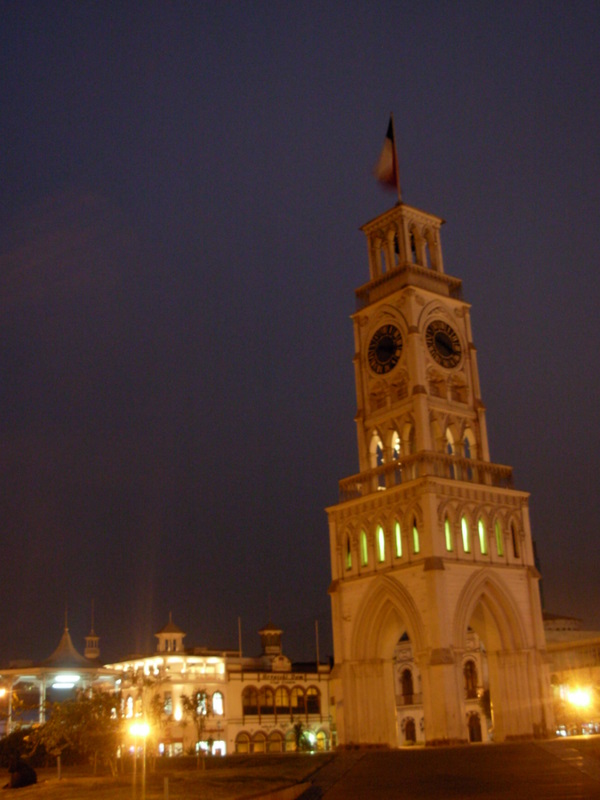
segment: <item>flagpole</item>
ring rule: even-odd
[[[397,152],[394,119],[392,111],[390,114],[390,121],[392,129],[393,164],[399,204],[402,204],[402,198],[400,181],[398,156]]]

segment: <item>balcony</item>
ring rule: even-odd
[[[429,451],[424,451],[412,456],[409,456],[345,479],[339,482],[339,492],[340,502],[345,502],[398,486],[423,477],[433,477],[460,481],[499,488],[513,488],[512,467]]]
[[[396,695],[396,703],[397,707],[417,705],[421,705],[423,701],[422,697],[422,693],[414,693],[412,694]]]
[[[405,262],[373,280],[356,290],[356,310],[360,311],[370,304],[406,287],[411,286],[419,287],[439,294],[457,299],[462,299],[462,280],[410,262]]]

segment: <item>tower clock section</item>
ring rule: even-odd
[[[423,451],[433,451],[490,461],[487,433],[471,327],[469,304],[463,301],[461,280],[444,274],[440,235],[441,218],[404,205],[400,205],[362,227],[367,238],[371,280],[356,291],[357,309],[354,315],[355,371],[357,394],[357,429],[360,472]]]

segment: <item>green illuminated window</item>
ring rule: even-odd
[[[363,566],[368,565],[368,551],[367,536],[364,530],[363,530],[360,537],[361,553],[361,562]]]
[[[415,554],[418,554],[420,551],[420,542],[419,535],[416,518],[413,518],[413,549]]]
[[[482,555],[487,555],[487,540],[485,528],[482,520],[480,519],[478,522],[478,533],[480,546],[480,550]]]
[[[402,541],[401,528],[400,524],[396,519],[394,528],[395,540],[395,551],[397,559],[402,557]]]
[[[503,549],[502,532],[499,520],[497,520],[495,524],[495,533],[497,552],[498,556],[503,557]]]
[[[463,516],[461,520],[461,528],[463,544],[463,549],[465,553],[470,553],[470,537],[468,524],[466,518]]]
[[[445,529],[445,536],[446,550],[450,552],[453,550],[452,535],[451,526],[449,521],[447,517],[445,519],[444,531]]]
[[[382,563],[385,559],[385,537],[383,529],[381,526],[378,526],[377,531],[378,561]]]

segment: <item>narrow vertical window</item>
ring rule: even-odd
[[[511,534],[512,542],[513,554],[515,558],[519,558],[520,556],[519,548],[518,537],[514,523],[511,523]]]
[[[467,521],[464,515],[461,520],[461,528],[463,545],[463,549],[465,553],[470,553],[470,540],[469,529]]]
[[[352,560],[351,541],[349,535],[346,539],[346,552],[345,557],[346,569],[352,569]]]
[[[503,548],[502,533],[501,526],[499,520],[496,520],[495,525],[495,533],[497,553],[499,557],[503,557]]]
[[[360,541],[361,547],[361,562],[363,566],[368,565],[368,551],[367,536],[364,530],[361,533]]]
[[[452,533],[450,522],[446,516],[444,526],[446,550],[449,552],[453,551]]]
[[[420,551],[420,544],[419,535],[416,518],[413,518],[413,549],[415,554],[418,554]]]
[[[485,528],[483,521],[479,518],[478,525],[478,533],[480,546],[480,550],[482,555],[487,555],[487,540]]]
[[[394,528],[395,542],[395,553],[397,558],[402,558],[402,539],[401,528],[400,524],[396,519]]]
[[[377,536],[378,558],[379,562],[383,562],[385,559],[385,537],[384,532],[382,526],[378,526],[377,531]]]

